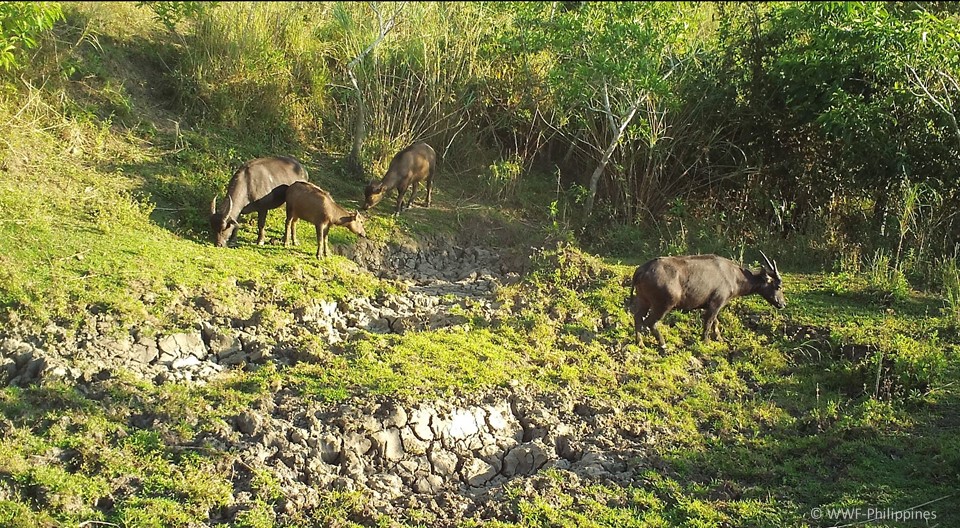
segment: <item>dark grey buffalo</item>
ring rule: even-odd
[[[284,156],[259,158],[247,162],[236,171],[228,184],[226,199],[218,210],[215,196],[210,206],[210,224],[213,243],[219,247],[225,246],[227,242],[235,237],[238,217],[242,214],[246,214],[256,211],[258,215],[258,245],[263,245],[267,211],[279,207],[285,203],[287,187],[297,181],[308,181],[307,170],[295,158]]]
[[[657,339],[661,348],[665,348],[665,340],[656,325],[670,310],[703,310],[703,340],[708,341],[712,336],[720,340],[720,332],[717,317],[720,310],[731,300],[742,296],[758,294],[777,308],[783,308],[786,304],[782,288],[782,279],[775,262],[771,262],[761,251],[766,265],[756,272],[743,267],[728,259],[715,255],[678,256],[660,257],[649,261],[638,267],[633,275],[631,288],[630,309],[634,317],[636,339],[639,346],[641,328],[646,325]]]
[[[365,189],[365,202],[362,209],[367,210],[375,206],[391,190],[396,189],[397,193],[396,209],[395,214],[399,214],[403,208],[409,208],[413,201],[421,181],[425,182],[426,192],[426,207],[430,207],[432,192],[432,181],[436,171],[437,157],[433,148],[425,143],[416,143],[396,154],[392,160],[384,177],[379,181],[374,180],[369,182]],[[409,199],[403,207],[403,197],[408,187],[412,187]]]

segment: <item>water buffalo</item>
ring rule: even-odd
[[[361,216],[357,212],[352,213],[335,203],[330,193],[309,182],[295,182],[288,187],[286,198],[286,224],[283,242],[285,247],[289,243],[296,244],[295,222],[301,218],[315,224],[317,236],[317,249],[316,258],[325,257],[328,253],[327,244],[327,236],[331,225],[342,225],[361,237],[366,237]]]
[[[226,199],[218,211],[215,196],[210,206],[210,221],[212,240],[216,246],[222,247],[235,237],[238,216],[255,211],[258,215],[258,245],[264,244],[266,216],[268,210],[276,208],[284,204],[288,185],[298,181],[308,181],[307,170],[293,157],[280,156],[260,158],[248,161],[235,172],[228,185]]]
[[[433,148],[425,143],[416,143],[396,154],[392,160],[385,175],[380,181],[371,180],[365,189],[365,202],[362,209],[367,210],[375,206],[390,190],[397,189],[396,214],[400,214],[403,208],[409,208],[413,201],[420,182],[425,180],[426,192],[426,207],[430,207],[432,192],[432,181],[436,171],[437,157]],[[403,196],[409,186],[413,186],[406,206],[403,206]]]
[[[635,334],[639,346],[641,340],[640,333],[643,326],[649,328],[658,341],[661,348],[666,348],[664,339],[656,324],[672,309],[691,310],[703,309],[703,340],[708,341],[712,335],[720,340],[720,332],[717,317],[720,310],[731,300],[741,296],[759,294],[776,308],[783,308],[786,304],[782,288],[782,279],[775,262],[771,263],[769,259],[761,252],[766,264],[758,273],[743,267],[728,259],[715,255],[675,256],[655,258],[639,266],[634,273],[631,286],[630,309],[634,316]]]

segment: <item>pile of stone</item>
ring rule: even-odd
[[[365,403],[357,401],[325,407],[298,397],[284,396],[264,401],[234,417],[231,428],[198,440],[237,455],[235,489],[242,489],[249,479],[249,467],[269,468],[284,490],[286,512],[303,512],[322,505],[323,493],[333,489],[359,491],[377,512],[400,516],[407,510],[431,511],[448,526],[480,509],[511,482],[549,468],[572,472],[580,478],[608,480],[624,486],[633,482],[645,453],[645,440],[636,436],[626,440],[615,425],[618,416],[612,409],[595,409],[564,395],[539,396],[518,388],[496,390],[468,401],[436,401],[403,406],[392,400]],[[236,499],[240,510],[250,494],[242,492]]]
[[[67,338],[67,330],[52,323],[39,335],[24,335],[13,332],[0,336],[0,384],[26,385],[44,377],[81,381],[109,376],[120,368],[160,383],[169,381],[204,383],[227,368],[260,363],[282,355],[285,340],[291,336],[291,329],[272,332],[261,330],[256,314],[250,319],[216,326],[209,321],[197,321],[191,330],[148,335],[138,327],[118,332],[118,325],[104,314],[90,315],[86,324],[73,338]],[[433,245],[361,244],[350,248],[353,257],[382,276],[401,281],[405,287],[405,293],[383,295],[374,299],[359,297],[337,302],[321,299],[291,315],[290,324],[331,344],[340,343],[360,331],[399,334],[412,331],[432,330],[468,324],[468,316],[491,319],[499,308],[492,295],[501,284],[519,280],[519,274],[506,269],[497,253],[483,248],[463,248],[437,241]]]

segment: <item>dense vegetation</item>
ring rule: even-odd
[[[229,503],[228,453],[186,448],[201,432],[283,385],[329,402],[370,394],[422,398],[506,384],[511,378],[546,391],[569,390],[629,408],[627,419],[659,433],[664,471],[648,470],[642,490],[613,488],[518,490],[510,499],[520,521],[491,526],[818,526],[806,514],[815,506],[887,505],[910,507],[936,498],[944,527],[960,521],[960,456],[956,378],[960,343],[960,131],[955,100],[960,92],[960,8],[949,2],[780,2],[760,3],[520,2],[102,3],[4,2],[0,12],[0,320],[5,325],[81,324],[89,312],[110,312],[123,322],[167,329],[195,324],[181,311],[184,300],[201,293],[242,318],[251,308],[230,303],[247,279],[276,318],[317,298],[370,296],[399,287],[362,272],[341,256],[314,263],[311,248],[252,247],[253,229],[246,223],[237,249],[219,250],[208,243],[205,210],[241,161],[268,154],[292,153],[344,204],[356,206],[365,181],[381,175],[392,154],[416,139],[430,142],[442,158],[434,208],[395,218],[379,210],[366,226],[374,240],[488,228],[490,241],[543,246],[524,281],[500,291],[505,313],[496,321],[473,320],[470,330],[359,338],[334,354],[324,343],[300,343],[324,361],[242,372],[208,387],[159,386],[119,376],[87,388],[50,384],[0,390],[0,526],[188,526],[206,523],[210,511]],[[721,314],[726,342],[701,344],[695,314],[668,317],[671,355],[634,345],[621,279],[652,255],[712,252],[750,262],[758,248],[777,259],[785,274],[788,309],[774,313],[757,299],[740,301]],[[351,525],[360,517],[361,497],[331,493],[328,508],[292,520],[278,515],[279,497],[266,474],[252,486],[262,508],[240,517],[241,526]],[[151,427],[139,427],[130,417],[149,412],[159,417]],[[268,228],[275,239],[281,231],[282,214],[273,213]],[[332,244],[351,244],[353,236],[333,230]],[[416,520],[371,520],[415,526]]]

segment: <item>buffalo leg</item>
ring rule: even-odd
[[[397,195],[396,208],[395,215],[399,215],[402,210],[403,199],[403,195],[406,189],[405,187],[397,187]]]
[[[411,187],[411,193],[406,205],[404,208],[409,209],[412,205],[419,186],[419,182],[414,182]]]
[[[288,243],[297,246],[295,228],[297,218],[289,205],[287,208],[287,213],[285,225],[285,229],[283,243],[284,247],[288,247]]]
[[[718,316],[721,307],[708,307],[704,309],[703,318],[703,341],[705,342],[709,341],[711,337],[719,337]]]
[[[259,210],[258,213],[258,236],[257,245],[263,245],[265,238],[265,227],[267,211],[265,210]]]
[[[644,325],[644,319],[648,312],[649,306],[645,301],[638,297],[634,299],[632,309],[634,318],[635,336],[638,347],[642,345],[641,332]]]
[[[644,321],[644,325],[648,327],[653,335],[657,338],[660,348],[665,349],[666,347],[665,340],[660,331],[657,327],[658,323],[669,310],[668,306],[660,308],[654,307],[650,311]]]
[[[327,239],[327,233],[320,224],[317,224],[317,260],[321,259],[320,258],[320,254],[323,250],[323,246],[326,245]]]
[[[328,246],[328,236],[331,225],[329,223],[324,225],[323,232],[323,257],[325,258],[329,255]]]
[[[432,193],[432,187],[433,169],[431,169],[431,173],[428,178],[426,184],[426,207],[429,208],[431,203]]]
[[[713,317],[714,313],[708,309],[704,309],[702,317],[703,324],[702,335],[702,340],[705,342],[709,341],[711,333],[713,322]]]

